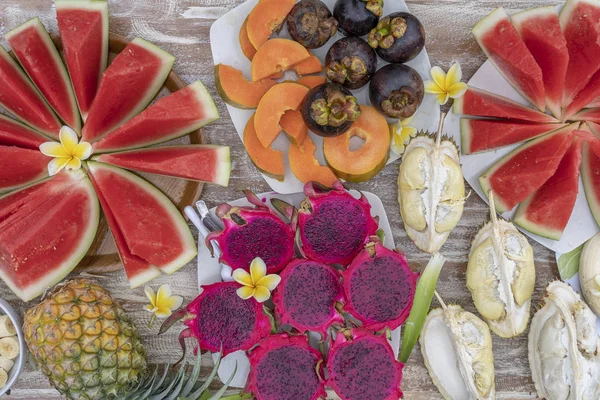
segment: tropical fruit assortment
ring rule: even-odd
[[[172,274],[196,256],[196,246],[186,223],[171,201],[157,188],[128,170],[227,185],[231,167],[228,147],[205,145],[184,145],[147,148],[188,134],[217,119],[219,115],[211,96],[199,80],[150,104],[157,95],[172,68],[174,57],[141,38],[134,39],[108,65],[108,7],[105,1],[85,1],[77,2],[56,0],[56,11],[62,46],[60,53],[39,18],[35,18],[5,34],[14,56],[0,48],[0,103],[14,118],[2,116],[0,120],[0,276],[21,299],[28,301],[63,279],[87,253],[95,237],[101,208],[105,214],[132,289],[164,273]]]
[[[332,12],[321,0],[261,0],[250,12],[239,31],[239,43],[243,53],[251,62],[251,76],[249,81],[241,71],[229,65],[219,64],[215,66],[215,78],[218,91],[223,100],[233,107],[256,110],[244,129],[243,142],[250,158],[260,171],[271,178],[283,181],[285,173],[284,152],[271,147],[282,131],[290,142],[287,163],[295,177],[303,183],[315,181],[330,187],[337,178],[355,182],[368,181],[385,166],[389,156],[391,137],[387,119],[408,118],[415,114],[424,97],[424,82],[414,69],[404,64],[419,55],[425,44],[425,31],[420,21],[411,14],[402,11],[383,16],[383,1],[338,0]],[[331,45],[323,61],[309,51],[327,45],[338,30],[346,36]],[[359,104],[352,91],[368,85],[371,106]],[[308,131],[324,138],[323,149],[326,165],[321,165],[317,157],[317,148]],[[290,38],[270,37],[285,25]],[[365,142],[357,149],[352,143],[355,136]],[[377,70],[379,58],[389,64]],[[298,79],[291,82],[288,71],[293,71]]]
[[[503,97],[472,87],[454,105],[454,113],[470,117],[461,119],[460,126],[463,155],[493,150],[519,143],[524,143],[488,168],[478,179],[485,194],[493,189],[497,211],[506,212],[518,205],[514,221],[519,226],[535,234],[555,240],[560,239],[574,208],[581,174],[585,185],[587,198],[596,220],[600,223],[596,194],[599,186],[594,183],[595,162],[598,158],[591,145],[597,140],[592,134],[596,103],[600,94],[599,45],[600,29],[597,22],[600,17],[600,4],[584,0],[568,0],[559,12],[552,6],[527,10],[509,17],[502,7],[497,9],[473,27],[473,34],[490,61],[502,75],[533,107],[526,107]]]

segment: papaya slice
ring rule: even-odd
[[[306,86],[310,89],[311,89],[322,84],[326,83],[327,79],[323,76],[316,75],[312,76],[304,76],[298,79],[296,82],[305,86]]]
[[[280,28],[284,22],[287,16],[295,4],[296,0],[260,0],[250,13],[247,19],[247,25],[246,29],[249,40],[254,47],[258,49],[268,40],[272,33]]]
[[[245,127],[243,141],[247,152],[250,158],[259,171],[279,181],[283,181],[285,172],[284,168],[283,155],[281,151],[275,150],[270,147],[263,147],[257,136],[254,124],[255,122],[255,114],[253,114]]]
[[[287,110],[298,110],[309,89],[303,85],[293,82],[283,82],[275,85],[267,91],[260,101],[255,116],[254,123],[258,138],[264,147],[269,147],[279,134],[281,129],[279,124],[282,117]]]
[[[239,41],[241,49],[244,54],[251,62],[256,52],[256,48],[253,46],[248,37],[247,30],[247,18],[242,24],[239,33]]]
[[[288,157],[291,171],[298,179],[304,183],[312,181],[318,182],[325,186],[332,187],[337,178],[329,167],[320,165],[315,155],[316,147],[311,138],[308,135],[300,146],[290,145]]]
[[[308,58],[295,65],[293,68],[296,73],[301,76],[306,75],[322,72],[323,66],[319,59],[313,55]]]
[[[233,67],[222,64],[217,64],[214,69],[215,75],[215,81],[217,90],[223,101],[237,108],[248,109],[253,109],[257,107],[264,94],[273,86],[278,82],[268,78],[257,81],[251,82],[246,79],[241,71]]]
[[[305,139],[308,135],[308,128],[304,122],[301,112],[297,110],[289,110],[284,113],[280,120],[280,125],[282,129],[292,144],[297,146],[302,144]]]
[[[338,137],[324,138],[324,152],[327,163],[337,176],[351,182],[362,182],[370,179],[382,170],[388,161],[391,138],[389,127],[385,118],[376,110],[372,107],[361,105],[361,114],[348,131]],[[362,147],[357,150],[350,150],[350,139],[355,136],[364,140]]]
[[[300,44],[292,40],[287,39],[276,38],[267,41],[258,49],[252,60],[251,73],[253,81],[257,81],[271,76],[294,67],[297,64],[311,57],[310,53]]]

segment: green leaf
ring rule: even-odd
[[[382,243],[384,242],[385,236],[385,231],[381,228],[377,230],[376,233],[377,236],[381,242]]]
[[[578,272],[579,268],[579,263],[584,244],[585,243],[567,253],[561,255],[558,260],[558,267],[561,279],[564,280],[570,279],[572,277]]]
[[[432,299],[436,288],[439,275],[446,259],[436,252],[431,258],[424,270],[418,281],[412,309],[404,327],[399,360],[404,363],[408,360],[418,339],[424,323],[425,318],[430,308]]]

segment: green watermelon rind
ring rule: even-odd
[[[28,187],[32,186],[45,180],[48,176],[48,170],[46,167],[42,172],[34,178],[28,180],[28,181],[20,183],[16,185],[8,187],[0,187],[0,196],[4,196],[5,194],[9,194],[14,191],[21,190]],[[20,148],[18,149],[27,150],[33,152],[37,150],[28,149],[24,148]],[[15,148],[18,146],[4,146],[0,145],[0,148],[5,147],[10,147]]]
[[[25,124],[19,120],[10,117],[0,113],[0,120],[2,120],[9,124],[14,125],[22,129],[27,131],[27,133],[34,137],[38,138],[40,140],[49,141],[51,138],[33,129],[28,125]]]
[[[564,130],[573,131],[579,123],[575,123],[548,133],[535,139],[529,141],[523,144],[498,160],[481,175],[478,180],[483,192],[489,201],[489,191],[491,187],[489,180],[492,175],[509,160],[517,154],[530,147],[538,144],[557,134],[562,134]],[[511,210],[506,202],[501,199],[498,193],[494,192],[495,205],[498,212],[503,213]]]
[[[108,65],[109,41],[109,21],[108,2],[105,0],[55,0],[55,6],[57,13],[61,10],[71,10],[94,11],[100,12],[102,16],[103,26],[103,39],[101,63],[102,63],[99,70],[98,83],[100,82],[103,73],[106,69]],[[77,107],[83,121],[87,120],[88,112],[81,111],[81,107],[78,100],[75,95]],[[71,73],[68,68],[68,64],[65,62],[69,78]]]
[[[518,205],[517,210],[513,219],[513,222],[524,229],[539,236],[554,240],[560,240],[563,233],[563,231],[546,227],[528,220],[527,215],[529,206],[535,195],[536,192],[523,201]]]
[[[50,288],[68,276],[85,256],[93,243],[98,229],[100,216],[100,206],[91,182],[84,172],[78,171],[64,171],[60,172],[71,174],[78,179],[78,183],[83,185],[82,189],[87,192],[90,205],[90,213],[87,220],[88,224],[84,231],[78,246],[78,250],[71,253],[52,273],[48,273],[45,277],[25,288],[19,288],[0,270],[0,277],[15,294],[25,302],[29,301],[44,293],[46,289]],[[28,185],[30,187],[35,185]]]
[[[183,247],[181,255],[168,264],[158,267],[168,274],[172,274],[184,266],[194,258],[197,254],[197,247],[190,230],[182,215],[172,202],[159,189],[140,177],[132,173],[116,167],[103,163],[92,161],[87,161],[87,167],[92,175],[99,169],[105,169],[126,179],[133,183],[148,193],[156,199],[159,204],[161,204],[171,217],[175,229],[179,232]]]
[[[581,175],[585,193],[587,201],[593,216],[597,224],[600,226],[600,198],[596,197],[595,192],[591,178],[592,173],[589,168],[589,154],[590,152],[588,143],[584,143],[582,158]]]
[[[31,27],[35,27],[52,56],[52,58],[58,69],[64,83],[67,89],[69,99],[69,105],[71,116],[75,122],[74,126],[69,126],[74,130],[80,134],[82,125],[78,108],[70,77],[64,64],[49,34],[39,18],[35,17],[6,33],[4,36],[7,41],[23,32],[25,30]],[[62,118],[54,108],[48,99],[43,95],[42,91],[38,88],[38,92],[43,96],[47,104],[52,108],[54,112],[64,123],[68,125],[66,121]],[[24,67],[23,69],[33,84],[37,87],[34,79]],[[18,57],[15,52],[15,56],[18,60]]]
[[[129,146],[113,147],[109,147],[94,149],[94,154],[100,154],[121,151],[139,149],[166,142],[186,135],[207,125],[212,123],[220,118],[219,112],[214,100],[202,82],[199,80],[187,86],[192,89],[196,95],[195,97],[202,106],[202,110],[205,114],[205,118],[199,120],[194,124],[182,129],[179,131],[174,131],[170,134],[160,139],[155,140]],[[132,120],[136,118],[135,116]]]

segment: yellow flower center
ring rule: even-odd
[[[76,132],[64,125],[59,132],[60,143],[56,142],[45,142],[40,145],[40,151],[45,155],[53,158],[48,165],[48,172],[50,176],[55,175],[64,169],[71,170],[76,170],[82,167],[82,162],[90,157],[92,153],[92,147],[90,143],[86,142],[80,142]]]

